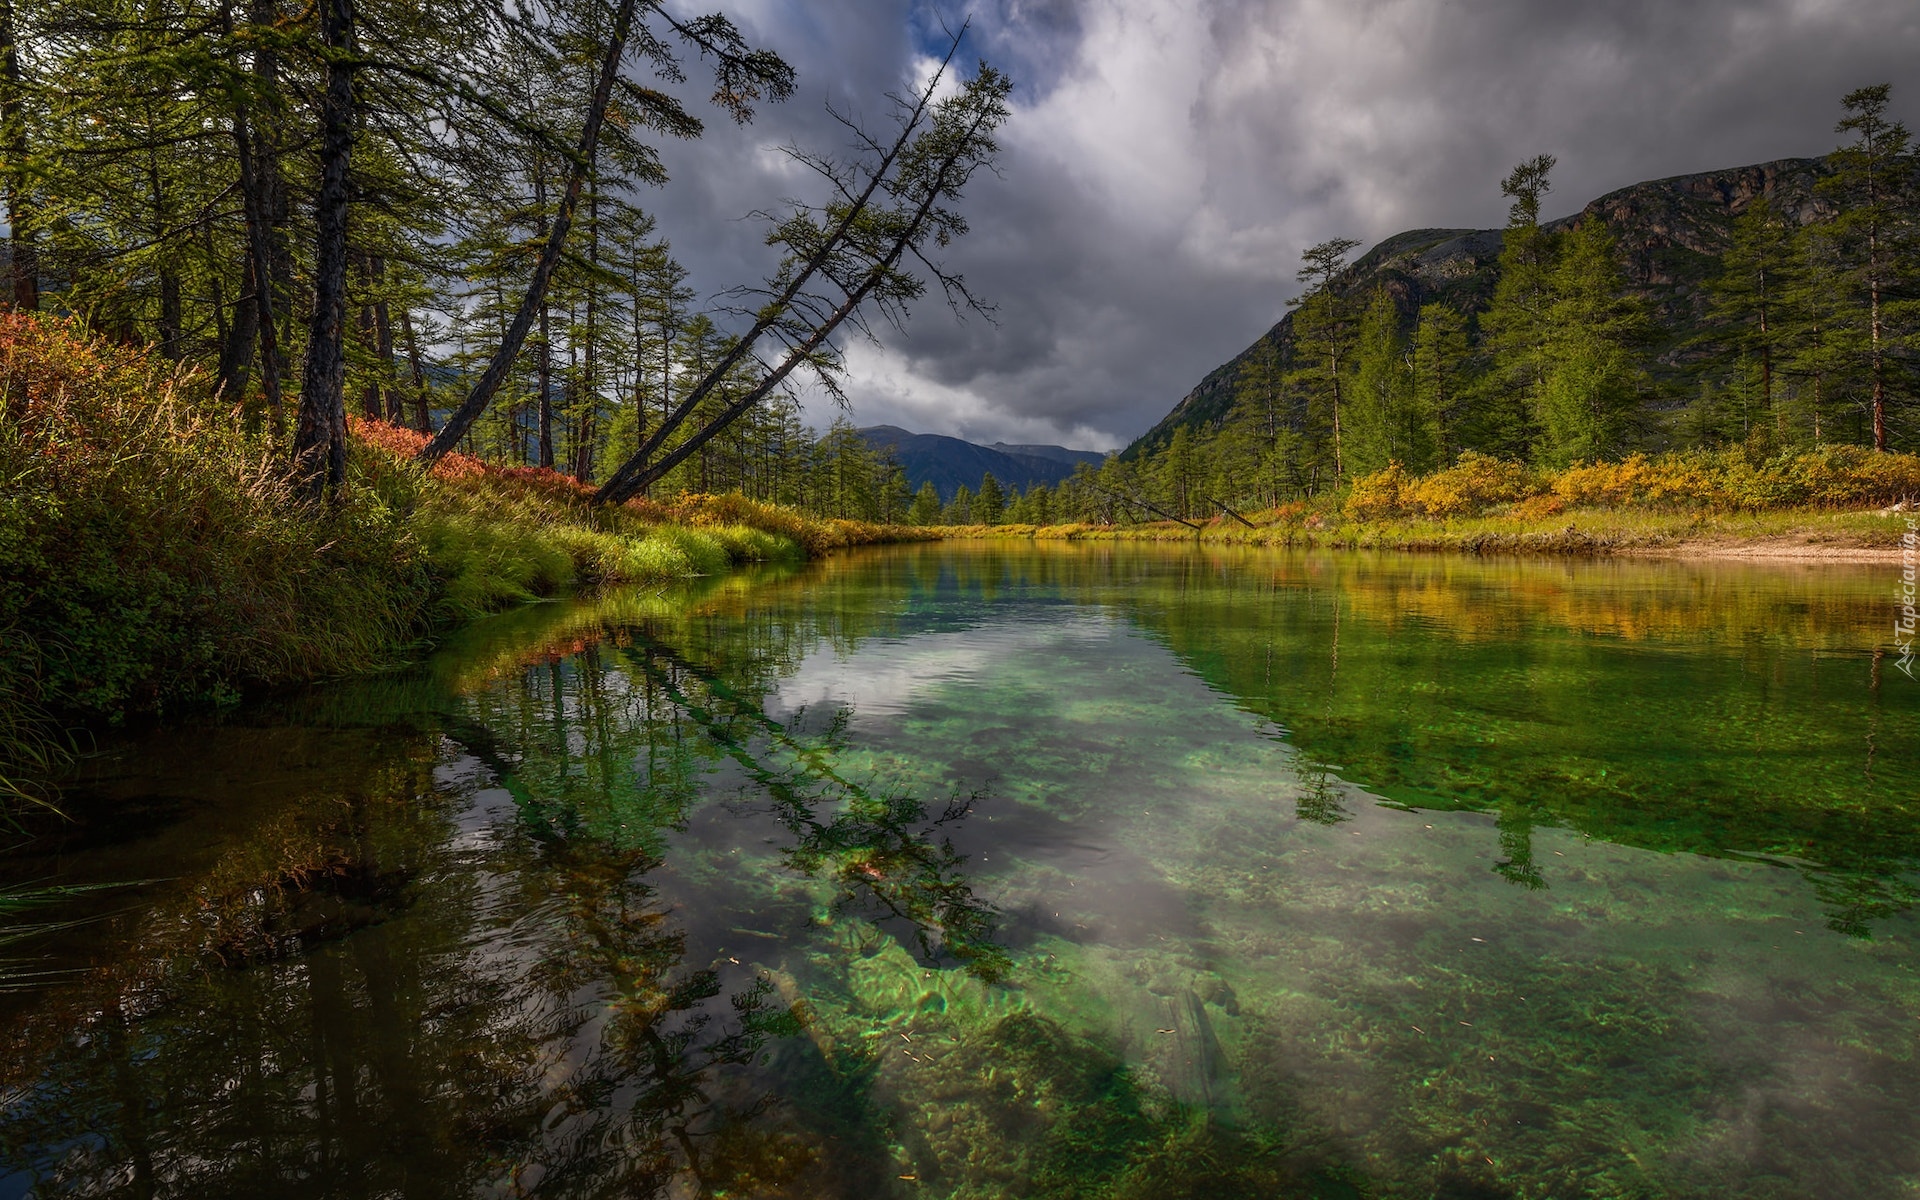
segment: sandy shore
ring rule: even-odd
[[[1749,539],[1693,540],[1667,546],[1623,547],[1617,553],[1642,556],[1686,559],[1699,558],[1875,564],[1902,562],[1904,552],[1898,547],[1876,547],[1825,543],[1791,537]]]

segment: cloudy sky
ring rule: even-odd
[[[1155,422],[1208,370],[1240,350],[1285,311],[1301,247],[1338,235],[1372,242],[1415,226],[1494,227],[1505,219],[1497,182],[1514,162],[1544,151],[1560,158],[1548,211],[1556,217],[1607,191],[1642,179],[1830,150],[1840,94],[1863,83],[1894,82],[1896,114],[1920,126],[1920,5],[1907,0],[1267,0],[730,0],[724,8],[756,42],[776,50],[798,69],[799,94],[740,129],[715,120],[702,140],[665,148],[672,182],[644,196],[705,299],[772,266],[753,213],[808,190],[777,146],[844,147],[826,104],[884,122],[886,92],[910,89],[942,42],[941,27],[972,16],[965,62],[985,58],[1013,74],[1017,87],[998,177],[978,177],[964,203],[974,231],[945,256],[997,310],[997,324],[956,318],[936,300],[922,303],[904,329],[846,346],[853,419],[986,441],[1053,442],[1099,450],[1122,445]],[[815,396],[808,411],[824,425],[832,404]]]

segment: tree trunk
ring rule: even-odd
[[[1878,263],[1878,222],[1870,226],[1869,245],[1870,322],[1871,359],[1873,378],[1872,405],[1872,420],[1874,448],[1884,453],[1889,448],[1885,413],[1885,358],[1882,342],[1881,281]]]
[[[319,0],[320,33],[329,58],[320,109],[319,154],[321,173],[315,198],[316,242],[313,276],[314,296],[300,405],[293,449],[295,471],[311,494],[339,488],[344,482],[347,450],[344,389],[344,329],[346,313],[347,229],[349,202],[349,170],[354,124],[353,67],[348,57],[353,51],[353,0]]]
[[[159,312],[157,328],[160,352],[170,360],[178,361],[182,356],[183,313],[179,275],[171,266],[172,256],[162,251],[159,257]],[[148,149],[147,174],[153,208],[153,238],[156,247],[163,246],[172,225],[157,153]],[[148,126],[151,130],[156,124],[148,108]]]
[[[387,422],[397,426],[404,422],[403,403],[396,383],[395,350],[390,306],[384,290],[386,277],[384,258],[376,256],[372,260],[372,273],[376,290],[374,309],[375,348],[386,398],[385,413]]]
[[[37,311],[39,304],[37,251],[28,222],[27,143],[23,76],[16,45],[17,33],[13,0],[0,0],[0,136],[4,141],[7,168],[4,173],[6,213],[10,231],[9,241],[13,307],[19,311]]]
[[[358,326],[361,344],[367,352],[374,350],[377,338],[374,312],[370,294],[373,288],[371,259],[363,252],[353,256],[358,260],[363,297],[358,309]],[[363,416],[371,420],[381,420],[385,414],[380,378],[375,374],[368,377],[364,384],[362,398]]]
[[[403,306],[400,313],[401,328],[406,345],[412,381],[415,389],[415,428],[422,433],[431,433],[430,394],[423,367],[422,360],[409,309]]]
[[[597,306],[600,231],[598,221],[598,188],[588,194],[588,260],[592,267],[585,303],[584,372],[579,390],[585,402],[577,413],[574,437],[573,474],[579,482],[589,482],[593,469],[593,453],[598,401],[598,382],[596,374]]]
[[[545,299],[553,271],[557,267],[597,145],[634,17],[637,0],[622,0],[582,130],[578,150],[570,166],[567,185],[541,255],[513,323],[479,381],[436,436],[420,451],[420,457],[431,462],[450,450],[481,415],[506,378]]]
[[[956,138],[943,156],[924,197],[859,283],[845,297],[841,304],[817,323],[806,338],[791,348],[783,360],[740,398],[729,403],[675,448],[650,465],[643,465],[648,453],[663,446],[664,440],[736,365],[741,353],[739,345],[701,378],[678,408],[635,457],[623,464],[595,494],[596,502],[620,503],[642,492],[770,394],[802,363],[810,362],[836,331],[860,306],[911,247],[937,203],[943,198],[948,171],[955,170],[972,137],[986,120],[983,115],[964,136]],[[856,209],[838,228],[844,234],[860,214]]]
[[[247,278],[250,282],[251,330],[258,339],[261,358],[261,379],[268,403],[271,433],[277,442],[286,432],[281,385],[281,372],[272,298],[272,259],[261,187],[261,164],[253,153],[245,110],[234,115],[233,130],[238,159],[243,212],[248,244]]]
[[[240,293],[234,300],[232,317],[222,340],[222,348],[217,370],[217,391],[223,398],[241,405],[248,431],[257,432],[259,421],[258,409],[248,394],[251,369],[257,334],[257,311],[252,293],[256,283],[251,256],[242,259]]]

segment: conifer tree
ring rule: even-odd
[[[1617,455],[1629,444],[1646,376],[1634,349],[1644,340],[1647,320],[1643,306],[1626,292],[1610,231],[1598,218],[1585,220],[1569,234],[1548,281],[1549,304],[1540,356],[1542,378],[1535,415],[1537,460],[1552,468]]]
[[[1031,485],[1022,496],[1022,503],[1026,506],[1028,523],[1040,526],[1045,526],[1053,523],[1053,510],[1054,492],[1044,482],[1038,482]]]
[[[1467,318],[1453,306],[1436,300],[1420,307],[1413,339],[1412,366],[1416,407],[1431,421],[1436,463],[1443,466],[1453,463],[1470,438],[1479,445],[1469,401],[1471,395],[1468,365],[1470,350]]]
[[[989,472],[983,475],[980,487],[973,501],[972,514],[975,521],[990,526],[1000,524],[1005,514],[1005,493],[997,479]]]
[[[1345,270],[1347,255],[1361,243],[1353,239],[1335,238],[1305,249],[1296,279],[1310,285],[1309,290],[1292,302],[1296,308],[1295,331],[1297,360],[1303,364],[1299,374],[1310,388],[1309,409],[1319,408],[1331,435],[1332,473],[1336,486],[1344,473],[1342,427],[1344,401],[1342,386],[1352,334],[1350,306],[1334,285]]]
[[[1540,155],[1518,165],[1501,184],[1502,193],[1512,199],[1499,262],[1499,277],[1491,303],[1480,321],[1493,362],[1482,383],[1478,440],[1485,451],[1504,457],[1521,457],[1534,439],[1533,418],[1543,407],[1546,372],[1546,346],[1551,327],[1551,285],[1557,238],[1540,226],[1542,198],[1550,189],[1550,174],[1557,161],[1550,155]]]
[[[1842,101],[1846,114],[1835,131],[1854,134],[1854,141],[1837,149],[1831,157],[1833,173],[1820,188],[1842,205],[1833,225],[1833,237],[1844,264],[1843,280],[1865,319],[1858,322],[1853,351],[1867,382],[1873,446],[1882,451],[1889,449],[1889,407],[1911,389],[1894,355],[1908,332],[1910,305],[1900,301],[1920,275],[1914,260],[1911,216],[1902,206],[1913,168],[1906,154],[1911,137],[1903,123],[1887,116],[1891,85],[1879,84],[1851,91]]]
[[[1765,195],[1756,197],[1733,224],[1731,243],[1721,259],[1721,273],[1708,283],[1709,319],[1725,329],[1712,333],[1740,377],[1735,383],[1743,398],[1738,402],[1742,439],[1752,413],[1764,414],[1777,437],[1785,435],[1785,406],[1776,403],[1776,368],[1782,340],[1781,293],[1792,268],[1793,252],[1791,231]],[[1727,409],[1726,396],[1713,393],[1716,412]],[[1709,428],[1696,422],[1695,435]]]
[[[1845,355],[1841,335],[1841,267],[1836,256],[1831,228],[1822,222],[1803,227],[1793,236],[1790,261],[1782,279],[1779,365],[1793,391],[1790,402],[1816,445],[1836,438],[1835,418],[1846,395]]]
[[[1356,370],[1353,380],[1348,464],[1355,475],[1372,473],[1396,461],[1415,473],[1430,469],[1434,458],[1434,441],[1430,417],[1421,405],[1407,342],[1401,331],[1399,312],[1389,292],[1379,287],[1359,324],[1354,354]]]
[[[1183,518],[1192,515],[1201,503],[1202,479],[1202,462],[1194,439],[1185,425],[1180,425],[1159,456],[1156,467],[1148,477],[1153,481],[1154,499],[1175,515]]]
[[[907,516],[908,523],[918,526],[926,526],[938,524],[941,518],[941,503],[935,486],[931,480],[926,480],[915,494]]]

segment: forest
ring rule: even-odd
[[[1222,502],[1257,510],[1331,490],[1394,465],[1413,476],[1453,467],[1464,452],[1549,472],[1638,454],[1737,457],[1753,467],[1841,447],[1908,453],[1920,446],[1914,401],[1920,363],[1920,196],[1909,130],[1891,114],[1891,87],[1875,84],[1846,94],[1837,128],[1843,143],[1820,163],[1812,194],[1791,207],[1759,194],[1733,220],[1718,254],[1699,263],[1697,285],[1679,287],[1678,312],[1658,314],[1606,220],[1542,221],[1555,159],[1544,154],[1517,165],[1500,186],[1511,205],[1490,287],[1409,307],[1348,260],[1360,242],[1334,238],[1303,251],[1287,338],[1266,337],[1239,361],[1229,405],[1215,420],[1168,421],[1126,451],[1108,483],[1182,517],[1214,515]]]
[[[773,269],[700,304],[642,196],[667,182],[660,144],[699,137],[707,120],[752,121],[757,106],[789,100],[795,73],[773,50],[752,46],[724,14],[689,17],[647,0],[582,0],[532,8],[486,0],[448,7],[342,0],[309,9],[263,1],[126,6],[111,0],[9,0],[0,10],[8,294],[14,309],[71,319],[80,330],[196,370],[245,429],[322,491],[346,482],[347,412],[432,434],[425,460],[456,450],[497,462],[547,467],[604,488],[606,501],[652,493],[739,491],[828,510],[837,504],[816,460],[836,451],[797,421],[793,387],[807,375],[834,392],[838,336],[901,317],[932,281],[958,307],[974,303],[965,283],[931,256],[967,229],[952,206],[970,176],[992,161],[1009,82],[986,64],[955,84],[963,28],[919,91],[895,96],[887,128],[844,122],[864,155],[786,148],[814,184],[811,199],[764,217]],[[696,69],[711,75],[709,105],[686,100]]]

